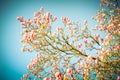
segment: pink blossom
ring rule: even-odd
[[[120,80],[120,76],[119,77],[118,75],[117,80]]]
[[[25,52],[26,48],[25,50],[25,47],[22,47],[21,50],[23,52]]]
[[[58,70],[59,69],[57,65],[55,65],[54,68],[54,70]]]
[[[101,2],[105,2],[105,0],[101,0]]]
[[[67,56],[63,59],[66,61],[70,59],[70,56]]]
[[[100,40],[103,44],[104,39],[102,38]]]
[[[105,28],[105,26],[100,26],[99,30],[104,30]]]
[[[78,43],[78,47],[81,48],[82,44],[81,42],[79,45]]]
[[[22,25],[26,25],[27,23],[28,22],[24,21],[23,20]]]
[[[105,4],[100,4],[101,7],[105,6],[103,5]]]
[[[92,55],[90,55],[92,54],[88,55],[87,60],[91,61],[92,59]]]
[[[31,49],[27,49],[28,52],[32,52]]]
[[[63,22],[67,23],[69,20],[68,18],[64,17],[62,17]]]
[[[85,38],[88,38],[91,37],[87,34],[86,33]]]
[[[118,45],[114,47],[116,47],[116,49],[120,50],[120,46]]]
[[[71,27],[72,26],[68,25],[68,29],[70,32],[71,28]]]
[[[97,41],[100,36],[99,34],[98,34],[94,34],[94,37]]]
[[[57,78],[62,76],[62,73],[58,72],[56,72],[55,75],[56,79]]]
[[[61,27],[57,27],[57,30],[60,31],[63,29]]]
[[[22,25],[21,28],[25,28],[27,26]]]
[[[102,18],[105,18],[106,16],[105,12],[103,15],[102,13]]]
[[[49,80],[49,78],[45,77],[44,80]]]
[[[36,23],[38,18],[34,17],[34,23]]]
[[[106,52],[107,49],[103,48],[102,47],[102,52]]]
[[[96,54],[98,54],[98,56],[100,52],[96,51]]]
[[[102,21],[98,22],[102,25],[104,25],[104,21]],[[104,17],[104,16],[103,15],[103,17]]]
[[[66,72],[71,75],[72,73],[73,75],[73,71],[72,68],[68,68]]]
[[[82,77],[85,77],[85,72],[83,70],[82,75]]]
[[[53,21],[56,21],[57,19],[57,17],[53,17]]]
[[[23,19],[24,17],[23,16],[19,16],[18,18],[17,16],[17,20],[19,20],[21,22],[25,21]]]
[[[111,41],[111,39],[112,39],[110,35],[107,35],[105,38],[106,40]]]
[[[41,14],[41,12],[39,11],[34,13],[34,17],[35,17]]]
[[[95,60],[95,64],[98,64],[98,60]]]
[[[52,80],[52,77],[50,77],[49,80]]]
[[[46,13],[44,16],[45,21],[46,20],[49,20],[51,14],[50,13]]]
[[[68,21],[70,22],[67,22],[68,25],[72,25],[72,22]]]
[[[78,70],[79,70],[85,65],[83,63],[78,63]]]
[[[84,40],[84,43],[87,44],[89,42],[86,40]]]
[[[29,78],[29,75],[28,74],[24,74],[24,78]]]
[[[27,67],[28,69],[32,68],[31,64],[30,63]]]
[[[26,21],[28,24],[31,24],[32,21],[29,19]]]
[[[88,23],[88,21],[86,20],[84,20],[84,25],[87,25]]]
[[[44,9],[44,7],[41,7],[40,10],[43,11]]]
[[[118,10],[118,13],[120,13],[120,8],[116,9]]]
[[[104,58],[103,56],[99,56],[102,61]]]

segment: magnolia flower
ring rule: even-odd
[[[106,41],[111,41],[112,39],[110,35],[108,35],[105,37]]]
[[[96,58],[95,63],[96,64],[98,64],[98,60]]]
[[[55,75],[56,78],[62,77],[62,73],[60,72],[56,72]]]
[[[23,19],[24,17],[23,16],[19,16],[18,18],[17,16],[17,20],[19,20],[21,22],[25,21]]]
[[[98,34],[94,34],[94,37],[97,41],[100,36],[99,34]]]
[[[116,9],[118,10],[118,13],[120,13],[120,8]]]
[[[29,75],[28,74],[24,74],[23,77],[25,78],[29,78]]]
[[[34,17],[35,17],[41,14],[41,12],[39,11],[34,13]]]
[[[53,17],[53,21],[54,23],[57,19],[57,17]]]
[[[84,43],[87,44],[89,42],[86,40],[84,40]]]
[[[26,21],[22,21],[22,25],[26,25],[28,23]]]
[[[64,17],[62,17],[63,22],[67,23],[69,20],[68,18]]]
[[[87,25],[88,23],[88,21],[86,20],[84,20],[84,25]]]
[[[73,72],[72,68],[68,68],[66,71],[69,75],[73,74]]]
[[[43,11],[44,9],[44,7],[41,7],[40,10]]]
[[[117,80],[120,80],[120,76],[119,77],[118,75]]]
[[[44,80],[49,80],[49,78],[47,77],[45,77]]]
[[[70,25],[68,25],[68,30],[71,31],[72,30]]]
[[[51,14],[49,12],[45,14],[44,13],[44,18],[45,20],[49,20]]]
[[[92,55],[90,54],[89,56],[88,54],[87,61],[92,61]]]
[[[81,43],[77,45],[79,49],[80,48],[82,47],[82,43]]]
[[[63,29],[61,27],[57,27],[57,30],[60,31]]]

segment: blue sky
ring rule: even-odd
[[[21,51],[22,43],[20,43],[20,39],[23,38],[20,36],[20,32],[23,30],[20,27],[20,22],[16,20],[16,17],[19,16],[23,16],[26,18],[24,19],[33,18],[33,14],[34,12],[39,10],[41,8],[39,7],[44,7],[46,12],[51,12],[51,13],[59,18],[63,17],[61,16],[68,17],[73,21],[76,20],[82,21],[83,23],[84,19],[86,19],[88,20],[90,29],[91,28],[95,25],[94,21],[90,21],[92,20],[91,17],[100,9],[99,4],[100,4],[100,0],[0,0],[0,78],[1,78],[0,80],[20,80],[21,75],[27,72],[26,69],[27,63],[28,65],[32,57],[33,59],[34,57],[34,53],[28,54],[22,53]]]

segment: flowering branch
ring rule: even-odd
[[[26,51],[30,52],[35,51],[36,53],[36,58],[31,60],[31,62],[27,67],[29,74],[25,74],[21,79],[23,80],[27,79],[31,80],[32,78],[30,77],[31,73],[35,78],[33,79],[40,79],[40,80],[44,78],[44,80],[79,80],[82,78],[83,80],[98,79],[117,79],[117,78],[113,76],[118,76],[118,80],[120,80],[120,75],[119,77],[120,69],[120,53],[120,15],[119,0],[113,0],[115,1],[109,0],[101,0],[101,5],[102,9],[98,11],[98,12],[95,17],[91,18],[99,23],[91,30],[95,31],[99,31],[105,34],[105,38],[100,34],[96,34],[92,35],[92,33],[88,28],[88,22],[89,21],[85,20],[83,25],[80,25],[79,21],[75,21],[75,22],[71,21],[69,18],[63,17],[61,19],[64,25],[65,26],[57,26],[55,31],[53,25],[57,20],[57,17],[53,16],[49,12],[45,13],[43,7],[37,12],[34,13],[34,18],[33,20],[29,19],[25,21],[23,16],[21,16],[17,18],[21,23],[23,30],[24,31],[20,34],[23,35],[23,39],[20,41],[24,44],[23,45],[22,51],[25,52]],[[92,51],[91,53],[87,53],[87,51]],[[90,76],[94,76],[93,78]]]

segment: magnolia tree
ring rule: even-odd
[[[23,43],[22,51],[33,52],[33,50],[36,55],[36,58],[31,60],[30,65],[29,63],[27,67],[28,73],[24,74],[21,80],[33,80],[31,79],[37,80],[35,79],[44,80],[116,80],[116,79],[120,80],[120,8],[120,4],[119,0],[101,0],[101,10],[98,11],[96,15],[91,18],[96,21],[97,25],[90,30],[88,28],[88,22],[89,21],[85,20],[83,25],[78,21],[71,21],[69,18],[63,17],[61,19],[63,23],[63,26],[58,25],[57,27],[53,27],[54,22],[57,21],[57,17],[53,16],[49,12],[45,13],[43,7],[37,12],[34,13],[34,18],[33,20],[29,19],[28,20],[24,20],[23,16],[19,16],[17,19],[21,22],[21,26],[23,30],[22,34],[24,38],[20,41]],[[93,33],[96,32],[97,34]]]

